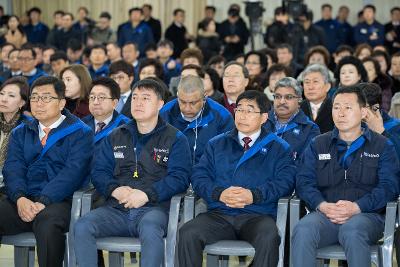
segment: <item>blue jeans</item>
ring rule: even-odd
[[[341,225],[332,223],[322,212],[312,212],[301,219],[294,229],[291,246],[294,266],[298,267],[308,267],[316,265],[316,255],[317,249],[331,245],[340,244],[344,249],[349,267],[371,266],[371,261],[370,246],[375,244],[382,236],[384,229],[384,216],[376,213],[362,213],[355,215],[348,220],[345,224]]]
[[[113,236],[128,237],[138,237],[141,242],[141,267],[148,267],[161,266],[164,258],[164,244],[163,237],[167,234],[168,214],[164,209],[157,207],[143,207],[136,209],[131,209],[128,211],[124,211],[108,206],[103,206],[90,212],[78,220],[75,226],[74,236],[75,238],[75,251],[78,265],[84,267],[98,267],[97,256],[96,238]]]

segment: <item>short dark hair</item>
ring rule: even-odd
[[[78,8],[78,11],[83,10],[88,16],[89,12],[89,11],[87,7],[83,6],[82,6]]]
[[[59,50],[54,53],[54,54],[50,56],[50,62],[53,62],[59,60],[65,60],[63,61],[67,62],[69,61],[67,56],[65,52],[61,50]]]
[[[348,64],[356,67],[357,71],[361,78],[361,82],[367,82],[368,80],[368,75],[366,70],[361,61],[357,58],[353,56],[345,56],[347,57],[343,57],[339,62],[336,68],[334,75],[337,82],[340,82],[340,71],[343,66]]]
[[[151,11],[152,11],[152,5],[148,4],[144,4],[142,7],[142,9],[146,7]]]
[[[43,47],[43,52],[47,50],[50,50],[57,51],[57,48],[55,46],[51,45],[47,45]]]
[[[380,50],[377,50],[373,51],[371,56],[374,58],[382,56],[385,59],[388,69],[390,69],[390,57],[388,53],[384,51]]]
[[[159,99],[163,99],[164,95],[165,95],[164,88],[161,83],[153,79],[146,78],[137,82],[133,85],[132,92],[137,88],[142,89],[147,89],[151,90],[156,94]]]
[[[351,93],[356,94],[357,98],[357,102],[359,103],[360,107],[365,107],[367,103],[367,102],[366,98],[359,85],[358,83],[357,85],[351,86],[340,87],[335,93],[332,99],[332,101],[333,103],[337,95],[346,93],[351,94]]]
[[[255,100],[259,108],[261,113],[268,113],[271,107],[271,104],[266,95],[262,92],[254,90],[247,90],[239,95],[236,101],[236,106],[238,106],[239,102],[244,99],[249,100]]]
[[[174,50],[174,45],[170,40],[166,39],[162,40],[160,40],[157,45],[157,47],[163,47],[167,46],[172,50]]]
[[[398,52],[397,52],[393,54],[392,53],[391,60],[395,57],[400,57],[400,51]]]
[[[28,44],[26,44],[22,46],[20,50],[20,52],[25,51],[23,50],[31,51],[32,57],[35,59],[37,55],[37,54],[32,45]]]
[[[276,50],[281,49],[288,49],[289,52],[293,54],[293,48],[290,44],[286,43],[281,43],[283,44],[279,44],[276,48]]]
[[[332,10],[332,5],[328,4],[324,4],[321,6],[321,10],[326,8],[330,8],[328,9]]]
[[[169,90],[169,89],[163,80],[162,80],[157,77],[148,77],[145,79],[153,80],[159,83],[163,89],[164,94],[162,98],[166,103],[171,96],[171,94]]]
[[[325,65],[329,66],[330,62],[330,54],[326,47],[321,45],[317,45],[310,48],[307,52],[305,56],[305,61],[304,59],[305,64],[309,64],[309,61],[312,55],[315,54],[320,54],[322,55],[324,59]]]
[[[96,44],[98,45],[93,45],[91,48],[90,53],[95,49],[99,49],[103,50],[103,51],[107,56],[107,51],[105,46],[101,44]]]
[[[200,66],[203,65],[203,60],[204,58],[202,53],[200,49],[196,48],[185,48],[187,49],[183,50],[180,56],[180,59],[183,65],[184,60],[191,57],[196,58],[199,62]]]
[[[59,99],[64,99],[65,97],[65,86],[64,82],[60,79],[56,77],[50,76],[44,76],[40,77],[34,81],[31,87],[31,93],[35,87],[46,85],[53,85],[55,91]]]
[[[20,52],[20,49],[16,48],[13,49],[9,52],[8,57],[9,58],[11,53],[16,52],[14,51]]]
[[[26,77],[20,76],[16,76],[8,79],[2,84],[0,88],[0,92],[8,85],[16,85],[19,89],[21,98],[25,101],[25,105],[22,107],[21,111],[24,111],[28,104],[29,96],[29,85]]]
[[[112,99],[119,99],[120,97],[120,88],[117,82],[112,79],[108,77],[100,77],[92,81],[89,91],[89,95],[90,94],[94,86],[99,85],[106,87],[108,90],[109,88],[110,94]]]
[[[188,64],[188,65],[182,67],[181,73],[182,72],[185,70],[190,69],[194,69],[200,78],[204,79],[205,75],[205,74],[204,70],[200,66],[192,64]]]
[[[72,13],[68,12],[64,12],[63,16],[70,16],[71,20],[74,20],[74,15]]]
[[[159,60],[148,58],[146,58],[142,60],[139,65],[139,75],[143,68],[144,68],[148,66],[154,66],[155,70],[155,76],[161,79],[164,79],[164,73],[162,64],[158,61]]]
[[[269,48],[265,47],[267,48],[260,49],[259,51],[265,55],[266,58],[267,56],[267,63],[268,61],[268,56],[270,57],[273,63],[277,63],[278,59],[277,58],[276,50]]]
[[[148,43],[145,47],[144,51],[146,52],[149,51],[153,51],[151,50],[156,51],[157,49],[157,45],[155,43],[151,42],[152,43]]]
[[[63,10],[56,10],[53,14],[53,16],[59,15],[63,16],[65,13]]]
[[[280,6],[276,8],[275,8],[274,12],[274,16],[287,14],[287,12],[285,8],[281,6]]]
[[[4,47],[8,46],[12,46],[14,50],[16,47],[14,44],[7,42],[6,42],[4,43],[0,46],[1,51]]]
[[[286,77],[292,77],[292,72],[291,68],[282,64],[274,64],[267,70],[266,75],[266,83],[269,84],[269,80],[271,75],[275,73],[279,73],[281,72],[285,73]]]
[[[100,14],[99,18],[105,18],[109,20],[113,19],[112,18],[111,14],[109,12],[105,11],[104,11]]]
[[[42,12],[40,8],[38,7],[32,7],[32,8],[28,10],[27,15],[30,16],[32,12],[37,12],[35,13],[41,14]]]
[[[126,62],[123,60],[119,60],[117,61],[112,63],[109,68],[109,75],[117,74],[118,72],[122,72],[127,74],[129,77],[133,77],[134,75],[134,67],[130,64]]]
[[[372,9],[375,14],[376,12],[376,7],[375,6],[371,4],[368,4],[363,7],[363,11],[368,8]]]
[[[77,39],[73,38],[71,39],[67,42],[67,48],[71,49],[73,51],[77,51],[82,49],[83,47],[83,45],[81,41]]]
[[[185,13],[185,11],[183,9],[179,8],[175,9],[173,12],[173,16],[175,16],[180,12]]]
[[[213,88],[215,91],[219,91],[219,90],[221,86],[221,80],[216,70],[210,67],[208,67],[204,70],[205,72],[205,73],[209,75]]]
[[[135,11],[139,11],[141,14],[143,12],[141,8],[139,7],[134,7],[130,9],[129,8],[128,14],[131,15],[131,13]]]
[[[347,45],[342,45],[338,46],[334,53],[337,54],[347,51],[352,55],[354,52],[354,50],[351,46]]]
[[[378,84],[374,83],[360,83],[358,86],[361,90],[365,96],[366,101],[369,106],[372,106],[376,104],[382,105],[382,90],[380,86]]]
[[[362,43],[358,45],[357,44],[354,54],[355,57],[359,57],[360,53],[361,55],[362,50],[367,49],[369,50],[372,55],[373,50],[371,46],[369,44],[365,43]]]
[[[395,11],[399,11],[400,13],[400,7],[398,6],[393,7],[390,11],[392,15]]]
[[[122,50],[123,48],[124,47],[129,45],[133,45],[136,51],[139,51],[139,48],[137,43],[132,41],[127,41],[129,42],[124,43],[121,48]]]
[[[238,62],[234,61],[231,61],[229,62],[224,66],[223,73],[224,74],[227,68],[233,65],[237,65],[237,66],[241,67],[242,71],[243,74],[245,78],[249,78],[249,73],[246,67],[242,64]]]
[[[245,56],[245,62],[251,55],[255,55],[259,57],[260,64],[261,68],[261,73],[263,73],[267,70],[268,66],[268,62],[266,56],[262,53],[259,51],[249,51]]]
[[[215,14],[216,10],[216,7],[215,6],[211,6],[209,5],[205,7],[205,10],[212,10]]]
[[[223,56],[219,55],[214,55],[216,56],[212,56],[207,63],[207,66],[211,66],[211,65],[220,63],[222,62],[225,66],[226,60]]]

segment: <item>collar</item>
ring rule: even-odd
[[[322,105],[324,101],[323,101],[318,104],[314,104],[311,102],[309,102],[310,104],[311,109],[315,108],[315,109],[319,110]]]
[[[366,140],[371,141],[372,137],[372,135],[371,131],[366,124],[362,122],[361,125],[362,133],[361,135],[365,137]],[[332,141],[336,141],[341,140],[339,136],[339,132],[337,128],[335,126],[334,128],[331,135],[331,139]]]
[[[60,126],[63,121],[64,121],[66,117],[65,115],[61,115],[57,121],[56,121],[51,125],[47,127],[45,126],[44,126],[40,121],[38,126],[39,134],[39,138],[42,139],[46,134],[43,129],[46,128],[54,129]]]
[[[183,26],[183,24],[179,23],[175,21],[174,20],[174,25],[175,25],[180,28],[184,27]]]
[[[36,74],[38,70],[37,70],[36,66],[33,70],[27,73],[22,73],[22,75],[27,76],[32,76]]]
[[[135,119],[131,119],[129,122],[119,127],[122,129],[128,130],[133,136],[138,136],[139,132],[137,127],[137,123]],[[145,136],[149,136],[154,134],[160,131],[166,127],[167,125],[167,124],[159,115],[156,127],[150,132],[144,135]]]
[[[138,60],[134,60],[136,61],[132,63],[132,66],[135,68],[138,66],[139,62]]]
[[[250,147],[254,144],[259,137],[261,133],[261,128],[260,130],[253,134],[249,136],[239,131],[238,132],[238,137],[239,141],[242,146],[244,145],[244,141],[242,139],[245,137],[250,137],[252,141],[249,144]]]
[[[17,76],[22,75],[22,70],[21,72],[20,70],[15,72],[11,71],[11,75],[13,76]]]
[[[105,127],[112,121],[114,113],[113,115],[113,112],[110,116],[103,121],[105,123]],[[97,120],[95,119],[94,119],[95,127],[97,127],[97,123],[101,122]]]
[[[276,130],[278,130],[283,127],[287,125],[293,121],[291,120],[295,120],[293,119],[298,115],[299,111],[300,110],[296,110],[298,111],[293,114],[292,115],[287,122],[283,123],[279,122],[279,120],[275,112],[276,111],[271,111],[273,115],[273,117],[275,121],[275,126]]]

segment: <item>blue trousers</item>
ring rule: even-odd
[[[344,249],[349,267],[371,266],[371,259],[370,246],[375,244],[382,236],[384,229],[384,216],[376,213],[362,213],[355,215],[349,219],[346,223],[341,225],[332,223],[322,212],[312,212],[301,219],[297,225],[295,226],[291,242],[291,246],[294,266],[299,267],[310,267],[316,265],[316,255],[317,249],[331,245],[340,244]]]
[[[138,237],[141,242],[141,266],[148,267],[161,266],[164,258],[164,244],[163,237],[167,234],[168,214],[164,209],[157,207],[143,207],[136,209],[131,209],[128,211],[124,211],[108,206],[103,206],[90,212],[78,220],[75,226],[74,236],[75,238],[75,251],[78,265],[85,267],[98,267],[97,256],[96,238],[112,236],[129,237]]]

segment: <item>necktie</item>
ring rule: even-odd
[[[100,132],[105,126],[106,124],[103,122],[98,122],[97,125],[96,134]]]
[[[126,96],[122,95],[121,95],[118,103],[115,109],[118,113],[122,113],[121,112],[125,103]]]
[[[317,117],[318,113],[318,107],[314,106],[310,109],[312,109],[312,114],[314,122],[315,121]]]
[[[42,146],[45,146],[48,136],[51,130],[51,128],[47,128],[47,127],[42,130],[45,132],[45,136],[41,139],[41,142]]]
[[[246,151],[250,148],[249,144],[251,143],[252,139],[249,137],[246,137],[242,138],[242,139],[244,143],[243,147],[244,149],[244,151]]]

